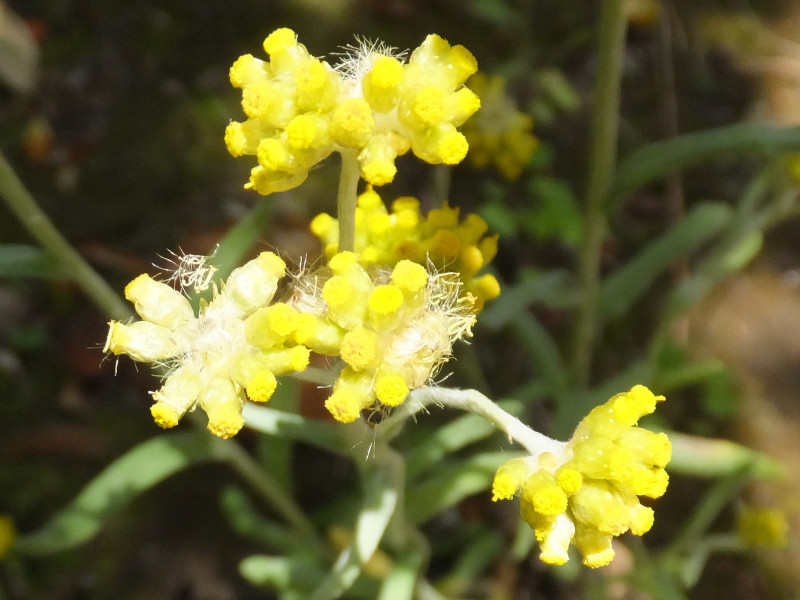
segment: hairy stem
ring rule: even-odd
[[[582,299],[579,307],[574,335],[573,360],[572,368],[575,384],[585,386],[589,380],[593,351],[597,334],[597,300],[599,287],[602,245],[607,227],[607,216],[604,204],[612,179],[616,161],[619,120],[620,88],[625,36],[624,0],[604,0],[602,4],[599,34],[599,57],[589,161],[589,172],[584,221],[584,238],[580,256],[579,273],[582,290]]]
[[[2,154],[0,152],[0,194],[10,209],[36,241],[58,260],[69,277],[77,283],[94,304],[110,317],[117,320],[127,318],[132,314],[127,306],[117,294],[61,234],[48,217],[41,209]]]
[[[388,419],[384,424],[384,435],[391,436],[395,427],[408,418],[432,405],[446,406],[475,414],[491,422],[505,433],[511,441],[517,442],[533,455],[548,451],[558,453],[562,450],[564,444],[532,429],[504,410],[494,402],[476,390],[466,390],[446,388],[424,387],[413,391],[404,403],[404,410]]]

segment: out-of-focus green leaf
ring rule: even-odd
[[[377,600],[410,600],[416,597],[415,591],[419,573],[425,561],[422,551],[410,550],[400,555],[396,561],[394,567],[387,577],[383,580]]]
[[[427,436],[406,453],[406,473],[408,479],[412,479],[435,465],[447,455],[478,441],[488,437],[497,431],[496,427],[487,420],[477,415],[470,414],[459,417],[451,422],[436,428],[434,432]],[[522,407],[518,401],[502,401],[497,403],[501,408],[512,414],[519,413]]]
[[[672,458],[667,468],[671,472],[710,478],[730,475],[746,468],[752,476],[760,478],[773,478],[785,476],[786,472],[785,466],[769,456],[728,440],[699,437],[675,433],[668,433],[673,449]]]
[[[672,139],[648,144],[631,153],[620,162],[607,199],[608,206],[614,207],[628,194],[646,184],[685,168],[697,165],[704,161],[715,160],[734,155],[775,154],[800,150],[800,127],[781,127],[765,122],[748,122],[734,124],[707,131],[685,134]]]
[[[229,487],[224,490],[220,500],[221,507],[236,533],[244,538],[250,539],[267,547],[285,552],[292,549],[297,545],[306,541],[293,534],[291,530],[275,521],[269,520],[257,512],[250,499],[239,487]]]
[[[86,542],[96,535],[106,521],[136,497],[170,476],[194,464],[215,458],[214,439],[206,432],[182,432],[175,434],[165,434],[151,439],[133,448],[106,468],[89,483],[72,502],[37,531],[20,537],[12,548],[14,552],[26,555],[44,556],[68,550]]]
[[[32,278],[65,279],[69,277],[64,271],[61,264],[45,251],[36,247],[27,245],[7,244],[0,246],[0,278]]]
[[[357,518],[353,540],[340,554],[327,577],[314,591],[311,600],[332,600],[339,597],[354,584],[361,572],[364,565],[373,555],[394,513],[404,485],[403,474],[403,459],[386,444],[376,446],[374,460],[369,461],[361,466],[361,479],[363,490],[363,502]]]
[[[526,313],[521,313],[508,328],[510,334],[531,359],[540,377],[546,381],[550,386],[552,394],[559,398],[565,390],[569,381],[569,374],[558,346],[550,334],[535,317]]]
[[[502,0],[472,0],[470,3],[472,11],[476,16],[486,21],[495,25],[509,25],[515,23],[520,17],[518,13],[512,9],[510,4]]]
[[[467,497],[490,488],[496,471],[503,462],[524,454],[517,452],[497,452],[480,454],[458,462],[444,461],[423,481],[406,490],[406,506],[408,519],[415,524],[419,524],[448,508],[453,506]]]
[[[531,305],[537,304],[556,309],[563,309],[575,306],[579,298],[580,291],[574,274],[562,269],[553,269],[545,272],[530,270],[525,272],[518,283],[503,287],[500,297],[490,302],[481,314],[479,320],[482,327],[488,327],[495,330],[515,321],[518,315],[526,312]]]
[[[703,261],[698,264],[688,277],[684,279],[671,295],[666,313],[670,317],[689,309],[706,296],[718,284],[727,276],[745,266],[757,255],[763,241],[763,233],[758,230],[747,231],[739,228],[741,235],[737,240],[731,234]]]
[[[559,239],[572,244],[576,244],[580,241],[582,228],[582,219],[577,201],[568,184],[564,181],[549,177],[539,176],[531,179],[528,186],[528,190],[535,199],[535,206],[530,216],[524,222],[526,228],[535,239],[542,240]]]
[[[606,317],[618,317],[627,313],[635,302],[644,295],[656,279],[678,260],[689,255],[718,235],[730,222],[733,217],[733,210],[721,203],[705,203],[696,206],[667,232],[652,242],[639,254],[605,280],[600,291],[598,303],[598,311]]]
[[[255,430],[268,434],[305,442],[330,451],[347,455],[351,453],[352,447],[341,434],[341,429],[328,423],[311,419],[305,419],[300,415],[280,411],[248,402],[242,410],[246,425]]]
[[[479,583],[491,565],[496,564],[497,559],[506,550],[506,542],[504,536],[497,530],[486,526],[481,532],[476,532],[472,537],[469,544],[465,546],[456,563],[448,576],[437,584],[443,592],[451,597],[464,597]]]
[[[313,587],[323,580],[325,572],[320,564],[313,560],[311,556],[305,557],[297,554],[288,556],[251,555],[239,563],[239,572],[247,581],[256,586],[265,586],[275,588],[282,591],[292,588],[305,591],[307,595]]]
[[[533,77],[534,81],[546,96],[560,110],[566,112],[575,112],[581,107],[581,99],[579,94],[575,88],[558,68],[544,68],[536,72]]]
[[[493,200],[483,204],[480,210],[480,214],[494,233],[498,234],[502,237],[512,237],[516,235],[518,230],[518,215],[508,206],[499,200]]]
[[[260,198],[249,212],[233,227],[227,233],[220,241],[211,262],[218,270],[218,277],[225,279],[233,269],[240,265],[243,258],[254,244],[262,237],[271,217],[272,203]]]

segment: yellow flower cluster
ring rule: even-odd
[[[335,255],[324,269],[293,275],[286,302],[275,302],[273,297],[287,267],[274,253],[266,252],[234,271],[220,288],[214,287],[214,297],[195,314],[186,297],[167,284],[172,281],[202,290],[212,284],[206,257],[181,257],[177,272],[163,283],[143,274],[129,283],[124,292],[142,319],[128,324],[112,320],[104,351],[127,355],[137,361],[154,363],[167,371],[162,388],[152,394],[155,403],[150,409],[157,424],[166,428],[175,426],[183,415],[198,405],[208,414],[210,431],[225,439],[237,433],[243,425],[242,409],[246,401],[267,402],[277,387],[276,376],[307,368],[310,351],[341,358],[345,365],[325,406],[339,422],[352,422],[362,410],[380,404],[397,407],[412,389],[423,386],[451,356],[453,342],[470,335],[474,317],[471,297],[458,294],[461,284],[456,274],[429,272],[421,265],[402,259],[393,268],[373,269],[370,275],[357,261],[355,253],[345,252]]]
[[[356,151],[363,178],[375,186],[392,182],[396,172],[395,159],[410,149],[421,159],[433,164],[456,164],[464,158],[468,149],[466,138],[456,129],[480,108],[480,99],[463,84],[477,69],[477,61],[463,45],[452,46],[438,35],[429,35],[406,62],[390,48],[365,42],[336,68],[314,57],[297,40],[293,30],[282,28],[268,36],[263,45],[270,61],[264,61],[248,54],[237,59],[230,71],[231,84],[242,89],[242,106],[248,120],[230,123],[225,134],[226,145],[233,156],[256,155],[258,162],[247,185],[263,195],[296,187],[304,181],[310,168],[334,151]]]
[[[470,86],[481,99],[482,105],[480,113],[466,123],[463,130],[469,145],[469,160],[476,167],[483,168],[492,163],[504,177],[510,180],[516,180],[529,161],[538,144],[537,138],[532,134],[533,122],[530,116],[519,111],[505,90],[505,80],[499,76],[488,77],[481,73],[477,73],[469,79]]]
[[[328,276],[310,275],[297,283],[291,303],[298,311],[296,339],[318,353],[340,357],[345,364],[326,403],[329,412],[340,422],[353,422],[361,411],[376,405],[376,400],[387,406],[396,406],[402,403],[410,391],[424,385],[450,357],[453,343],[462,337],[471,335],[471,327],[474,321],[469,299],[459,297],[460,281],[452,274],[430,273],[419,264],[406,260],[399,261],[391,271],[378,270],[371,276],[358,262],[354,252],[342,252],[330,259]]]
[[[483,219],[475,214],[468,215],[463,221],[459,221],[459,208],[447,206],[432,210],[425,216],[421,216],[419,200],[408,196],[395,199],[389,212],[378,194],[372,188],[359,195],[356,216],[355,250],[359,262],[366,267],[377,265],[393,266],[403,259],[424,265],[428,261],[439,271],[449,271],[457,273],[463,285],[460,291],[462,297],[470,294],[474,297],[473,312],[481,312],[485,302],[498,296],[501,288],[492,274],[475,275],[493,259],[497,251],[497,236],[485,236],[488,227]],[[311,231],[323,242],[326,255],[330,257],[338,253],[338,220],[323,212],[311,221]]]
[[[152,394],[155,404],[150,408],[156,423],[165,428],[174,427],[183,415],[199,404],[208,415],[208,428],[216,435],[227,438],[237,433],[243,425],[242,409],[246,399],[263,402],[271,397],[276,387],[276,375],[304,370],[309,361],[309,350],[293,341],[293,331],[281,316],[293,310],[281,304],[269,305],[285,272],[285,263],[273,253],[264,252],[232,273],[210,303],[202,304],[197,316],[185,296],[165,283],[153,279],[145,273],[126,285],[125,297],[134,304],[141,320],[130,323],[112,321],[104,350],[116,355],[126,354],[136,361],[160,364],[168,370],[162,388]]]
[[[550,564],[564,564],[568,559],[568,547],[572,542],[580,551],[587,566],[596,567],[608,564],[613,558],[612,538],[630,530],[634,535],[642,535],[652,527],[654,510],[639,503],[639,495],[657,499],[666,491],[668,476],[664,469],[671,457],[671,444],[665,433],[654,433],[635,426],[641,417],[654,411],[657,402],[664,400],[664,396],[656,396],[644,386],[637,385],[628,392],[616,395],[603,405],[596,408],[580,423],[570,441],[559,446],[562,450],[542,452],[538,455],[508,461],[497,470],[493,486],[493,500],[508,499],[520,494],[522,516],[535,532],[541,548],[541,560]]]

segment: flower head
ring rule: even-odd
[[[264,252],[232,273],[216,292],[210,303],[202,303],[197,316],[183,294],[144,273],[127,285],[125,297],[132,302],[142,320],[129,323],[112,321],[104,350],[117,354],[126,354],[136,361],[153,363],[166,369],[163,386],[152,394],[155,404],[150,408],[156,423],[166,428],[175,426],[184,414],[199,405],[208,414],[210,431],[223,438],[233,436],[243,426],[242,409],[246,399],[262,402],[270,398],[276,387],[276,376],[293,370],[302,371],[308,363],[309,350],[292,342],[297,312],[286,305],[270,303],[286,268],[284,262],[275,254]],[[203,261],[198,261],[204,269],[208,268]]]
[[[485,302],[499,295],[501,288],[492,274],[477,275],[479,271],[493,259],[497,251],[497,236],[485,236],[488,227],[480,216],[472,213],[461,221],[458,209],[445,204],[442,208],[434,209],[424,216],[420,213],[420,202],[415,198],[408,196],[395,199],[389,212],[376,191],[369,189],[359,196],[356,217],[355,251],[358,262],[367,268],[379,265],[392,267],[402,260],[423,264],[431,263],[435,269],[457,273],[463,285],[460,289],[461,295],[471,294],[475,299],[472,310],[479,313]],[[311,231],[323,242],[326,255],[333,256],[338,252],[338,220],[323,212],[311,222]]]
[[[606,566],[613,558],[612,538],[629,531],[635,535],[643,535],[653,524],[653,510],[639,502],[639,495],[657,499],[666,491],[668,477],[664,469],[671,457],[671,443],[665,434],[652,432],[635,426],[640,417],[653,412],[657,402],[664,400],[663,396],[655,396],[645,386],[634,386],[629,392],[616,395],[604,404],[594,409],[578,426],[571,439],[555,451],[551,449],[537,455],[514,459],[501,465],[496,474],[493,486],[493,500],[509,499],[519,494],[522,516],[535,532],[541,548],[541,560],[550,564],[562,564],[567,561],[569,544],[574,544],[582,554],[584,564],[593,567]]]
[[[499,76],[488,77],[482,73],[477,73],[469,79],[470,88],[481,97],[482,110],[465,124],[464,133],[469,143],[469,161],[478,168],[482,168],[492,163],[504,177],[510,180],[517,179],[529,161],[538,144],[537,138],[532,134],[533,122],[529,115],[519,111],[505,90],[505,80]]]
[[[463,85],[466,79],[478,69],[475,59],[463,46],[452,46],[438,35],[429,35],[405,63],[405,53],[379,43],[363,42],[349,49],[339,66],[335,67],[310,55],[291,29],[275,30],[264,42],[268,62],[247,54],[237,59],[230,71],[231,84],[242,89],[242,108],[248,118],[243,122],[231,122],[226,130],[225,143],[233,156],[254,155],[258,160],[247,185],[264,195],[293,188],[305,181],[310,168],[334,151],[353,150],[357,152],[362,177],[374,185],[383,185],[393,180],[396,171],[395,158],[411,149],[420,158],[430,163],[456,164],[463,159],[468,149],[466,138],[457,129],[481,106],[478,97]]]
[[[325,405],[337,420],[347,422],[355,420],[362,411],[378,403],[388,406],[396,406],[402,403],[410,391],[426,384],[450,357],[454,342],[470,334],[474,320],[469,299],[459,295],[460,282],[455,274],[427,270],[420,265],[407,260],[399,261],[392,270],[378,269],[371,274],[359,264],[355,253],[343,252],[332,257],[328,270],[303,276],[314,280],[313,284],[299,282],[290,303],[299,309],[303,307],[295,337],[298,342],[321,354],[341,357],[346,366],[341,372]]]

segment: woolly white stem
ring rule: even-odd
[[[455,408],[479,415],[494,424],[508,435],[510,441],[515,441],[525,448],[531,455],[537,455],[543,452],[551,452],[559,456],[563,451],[565,443],[548,437],[532,429],[515,417],[503,410],[491,400],[476,390],[466,389],[466,390],[446,388],[426,387],[412,391],[404,403],[407,413],[398,417],[405,418],[425,409],[428,405],[433,404]]]

